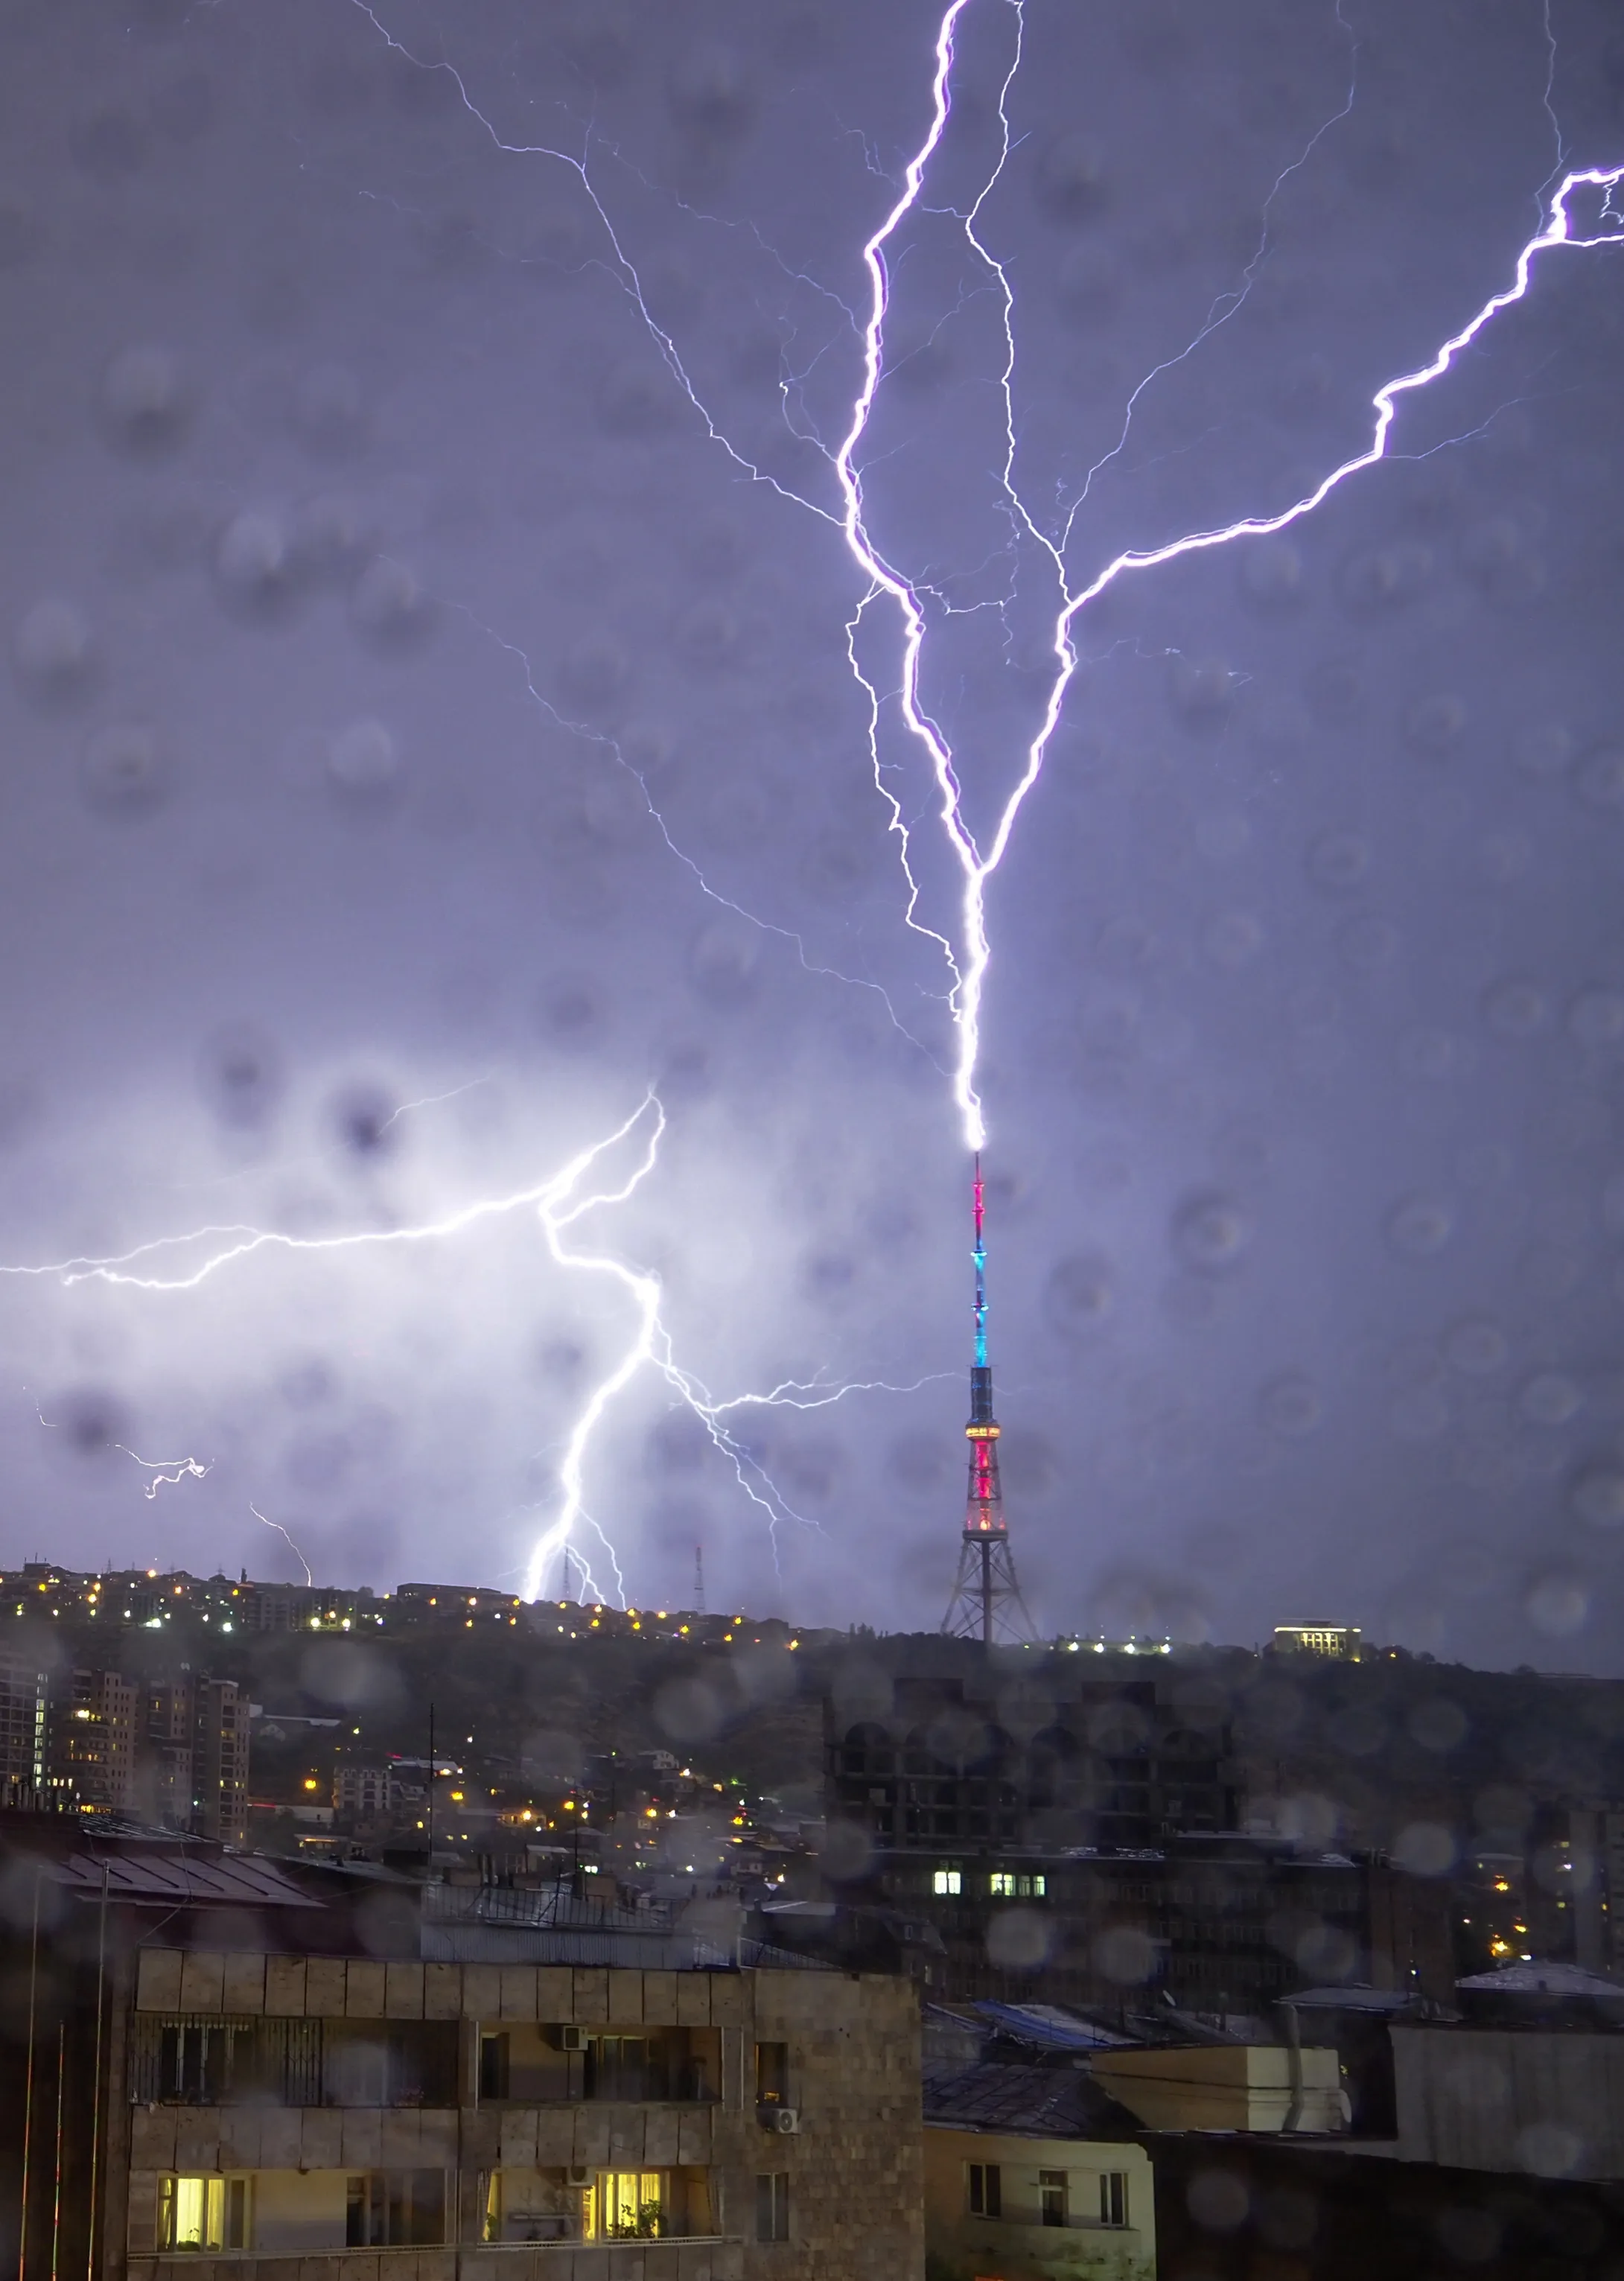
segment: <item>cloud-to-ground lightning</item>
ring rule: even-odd
[[[1339,485],[1390,456],[1400,402],[1441,381],[1500,313],[1527,295],[1542,255],[1624,245],[1624,220],[1614,205],[1624,167],[1571,170],[1540,193],[1539,228],[1518,254],[1510,285],[1491,298],[1426,361],[1375,390],[1371,439],[1285,507],[1120,553],[1088,573],[1072,568],[1088,482],[1052,526],[1026,505],[1017,482],[1018,305],[1010,267],[993,250],[982,219],[1015,147],[1009,112],[1021,66],[1026,0],[994,0],[1014,21],[1015,50],[998,91],[998,149],[978,196],[955,218],[1002,309],[1003,501],[1012,532],[1038,550],[1054,585],[1046,703],[984,839],[968,823],[954,740],[928,708],[921,683],[932,636],[950,611],[938,589],[909,575],[870,526],[863,455],[887,375],[886,337],[893,266],[911,217],[927,213],[927,182],[952,120],[956,36],[978,0],[953,0],[936,25],[927,125],[878,223],[861,248],[867,308],[852,321],[859,351],[857,384],[838,444],[815,443],[832,476],[835,496],[824,503],[789,488],[737,449],[702,400],[671,333],[654,316],[629,249],[590,174],[594,130],[586,128],[578,150],[503,140],[452,65],[414,57],[384,26],[371,0],[351,0],[392,50],[424,70],[449,75],[467,112],[503,153],[557,162],[573,174],[605,236],[597,265],[629,298],[671,379],[709,437],[743,476],[816,515],[839,534],[857,574],[859,597],[847,631],[847,656],[868,700],[873,776],[901,853],[908,925],[936,945],[946,960],[955,1039],[951,1087],[969,1147],[981,1146],[986,1127],[978,1086],[983,1005],[991,957],[987,893],[1043,768],[1079,662],[1076,630],[1088,607],[1126,575],[1280,531],[1314,514]],[[862,1389],[810,1380],[720,1400],[676,1358],[657,1273],[568,1239],[589,1213],[626,1203],[655,1171],[667,1117],[652,1091],[617,1127],[539,1183],[406,1226],[312,1236],[234,1223],[151,1240],[116,1256],[77,1258],[0,1273],[54,1277],[69,1287],[92,1279],[153,1294],[185,1292],[263,1251],[333,1252],[450,1240],[482,1224],[533,1210],[553,1264],[611,1283],[629,1305],[632,1329],[619,1358],[586,1398],[561,1448],[557,1504],[530,1553],[525,1589],[538,1593],[549,1561],[567,1554],[591,1584],[580,1530],[607,1538],[587,1500],[591,1442],[607,1411],[641,1372],[654,1371],[699,1420],[771,1528],[793,1514],[736,1422],[747,1410],[819,1407]],[[909,851],[910,822],[880,762],[881,688],[857,659],[856,629],[874,608],[894,612],[900,634],[894,694],[907,734],[924,754],[959,889],[955,919],[940,929],[925,923]],[[1239,288],[1172,363],[1183,363],[1241,306],[1264,249],[1261,244]],[[151,1475],[145,1492],[208,1470],[192,1458],[159,1465],[126,1453]],[[1561,142],[1552,103],[1556,53],[1546,2],[1546,110]],[[1595,193],[1597,221],[1575,226],[1569,209],[1583,194]],[[1139,399],[1167,364],[1148,374],[1128,399],[1122,438]],[[1307,161],[1327,121],[1270,192]],[[667,845],[710,887],[667,831]],[[251,1507],[267,1528],[287,1531]]]
[[[870,532],[859,455],[883,383],[890,282],[886,251],[909,216],[920,210],[927,174],[948,129],[957,27],[975,0],[954,0],[938,27],[928,128],[905,168],[901,192],[862,251],[870,290],[861,380],[849,427],[832,460],[842,494],[846,542],[867,584],[859,615],[881,594],[894,605],[901,627],[898,697],[905,728],[927,755],[938,792],[938,814],[963,880],[953,1007],[958,1040],[952,1087],[969,1148],[982,1147],[986,1126],[978,1086],[981,1012],[991,953],[986,921],[987,884],[1004,857],[1023,806],[1040,777],[1079,662],[1072,630],[1085,610],[1122,576],[1240,541],[1274,535],[1311,514],[1344,481],[1387,459],[1400,398],[1440,380],[1498,313],[1526,296],[1540,254],[1558,246],[1582,251],[1624,244],[1624,231],[1609,202],[1624,176],[1624,166],[1571,170],[1542,207],[1543,225],[1517,256],[1512,284],[1490,298],[1423,364],[1381,384],[1371,400],[1376,416],[1370,442],[1282,510],[1187,533],[1156,547],[1124,550],[1081,583],[1073,583],[1068,558],[1080,499],[1074,504],[1057,538],[1025,506],[1013,482],[1014,291],[1006,269],[978,233],[975,221],[1009,154],[1007,101],[1019,64],[1018,52],[1000,91],[1002,143],[992,174],[964,220],[965,238],[1002,294],[1009,354],[1003,375],[1009,450],[1004,470],[1004,491],[1024,530],[1048,554],[1058,595],[1051,642],[1055,663],[1041,723],[983,847],[967,823],[952,742],[924,705],[920,684],[934,597],[900,570]],[[1576,192],[1597,191],[1603,220],[1614,226],[1595,235],[1574,235],[1568,207]],[[907,836],[898,800],[880,781],[893,829],[901,833],[907,870]],[[878,705],[874,685],[857,668],[869,698],[872,736],[877,733]],[[920,893],[909,870],[910,924]],[[1001,0],[1017,18],[1023,19],[1025,0]]]
[[[998,91],[999,149],[985,183],[960,220],[967,243],[1003,303],[1006,357],[1000,380],[1005,410],[1004,502],[1015,523],[1047,556],[1056,592],[1049,642],[1054,665],[1040,723],[983,845],[966,821],[953,742],[924,705],[920,680],[939,592],[901,568],[869,526],[861,453],[885,376],[893,243],[912,216],[927,213],[925,184],[952,119],[956,35],[978,0],[951,0],[934,36],[928,122],[887,210],[861,250],[869,288],[866,316],[859,326],[860,378],[842,439],[833,449],[816,443],[835,476],[839,503],[832,510],[785,487],[738,450],[701,398],[672,334],[653,314],[632,256],[590,175],[590,129],[579,155],[553,145],[506,142],[452,64],[415,57],[384,25],[370,0],[352,0],[393,50],[426,71],[448,73],[466,110],[500,152],[553,159],[570,168],[588,198],[611,251],[606,268],[633,304],[659,355],[710,437],[744,474],[839,527],[864,586],[847,630],[847,658],[868,701],[874,780],[899,847],[907,888],[904,923],[942,952],[953,978],[949,1000],[956,1038],[951,1086],[969,1148],[983,1145],[986,1125],[978,1086],[983,1003],[991,952],[986,920],[987,884],[1002,862],[1026,799],[1040,777],[1079,661],[1071,635],[1082,613],[1121,577],[1210,550],[1276,534],[1312,514],[1346,480],[1387,459],[1399,400],[1439,381],[1498,313],[1527,295],[1538,256],[1560,245],[1582,251],[1624,244],[1624,220],[1612,205],[1624,167],[1574,169],[1539,193],[1540,228],[1518,255],[1512,285],[1489,298],[1427,362],[1381,384],[1371,400],[1376,416],[1370,442],[1281,510],[1192,531],[1155,547],[1125,549],[1079,583],[1071,570],[1071,545],[1088,482],[1067,510],[1057,537],[1029,509],[1016,485],[1016,294],[1008,269],[988,246],[977,224],[1014,148],[1008,107],[1019,70],[1027,0],[995,0],[1015,19],[1016,50]],[[856,660],[856,628],[882,597],[896,608],[901,633],[896,694],[906,731],[925,754],[936,789],[935,808],[961,882],[956,940],[919,917],[922,892],[910,862],[910,824],[878,759],[881,692]],[[1306,165],[1322,136],[1352,108],[1353,91],[1277,178],[1264,205],[1264,235],[1234,294],[1222,297],[1187,349],[1151,371],[1133,392],[1126,414],[1162,370],[1184,362],[1243,304],[1266,248],[1268,211],[1286,180]],[[1575,236],[1568,212],[1575,192],[1595,189],[1606,230]],[[1543,0],[1547,68],[1543,100],[1561,153],[1562,139],[1552,101],[1556,53],[1547,0]],[[1339,4],[1334,20],[1348,33]]]
[[[561,1270],[592,1274],[613,1284],[630,1302],[633,1330],[619,1359],[591,1391],[564,1440],[557,1466],[558,1507],[532,1547],[525,1574],[526,1597],[540,1594],[548,1564],[567,1550],[591,1594],[603,1597],[577,1537],[584,1527],[599,1537],[615,1576],[615,1596],[623,1599],[623,1581],[612,1542],[587,1504],[586,1464],[590,1442],[607,1410],[640,1372],[652,1368],[695,1417],[772,1533],[785,1520],[811,1526],[778,1491],[763,1460],[731,1420],[739,1411],[769,1408],[816,1409],[862,1392],[908,1393],[917,1389],[876,1381],[851,1385],[785,1380],[768,1391],[716,1399],[701,1380],[680,1364],[661,1312],[662,1286],[659,1275],[606,1250],[580,1249],[566,1237],[589,1213],[627,1202],[655,1170],[668,1121],[663,1104],[651,1090],[617,1126],[570,1157],[558,1171],[536,1184],[406,1226],[312,1236],[236,1224],[155,1238],[115,1256],[70,1258],[36,1265],[0,1264],[0,1276],[54,1279],[66,1287],[94,1280],[155,1294],[189,1293],[228,1267],[265,1252],[327,1254],[450,1240],[481,1224],[533,1210],[550,1256]],[[629,1169],[597,1179],[598,1169],[625,1146],[635,1151]],[[255,1519],[282,1535],[308,1573],[308,1561],[283,1527],[251,1505]],[[161,1477],[200,1476],[208,1469],[188,1458]]]
[[[281,1535],[299,1563],[304,1571],[306,1588],[313,1585],[313,1575],[309,1562],[283,1524],[271,1519],[251,1503],[249,1509],[254,1519]]]

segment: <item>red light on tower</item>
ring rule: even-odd
[[[1033,1637],[1033,1628],[1016,1575],[1003,1509],[996,1444],[1001,1431],[993,1411],[992,1372],[987,1359],[984,1189],[978,1153],[975,1159],[973,1183],[975,1351],[971,1372],[971,1416],[964,1431],[971,1445],[968,1495],[957,1578],[942,1629],[948,1635],[980,1638],[986,1645],[1000,1638],[1019,1643]]]

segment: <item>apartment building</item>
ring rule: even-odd
[[[106,2281],[248,2281],[279,2258],[300,2261],[300,2281],[922,2281],[918,2007],[906,1981],[789,1964],[743,1968],[698,1942],[665,1941],[660,1969],[640,1961],[648,1941],[604,1929],[437,1924],[428,1961],[418,1885],[386,1871],[276,1862],[158,1833],[97,1839],[68,1817],[11,1815],[0,1822],[0,1875],[29,1904],[0,1925],[0,2246],[23,2281],[77,2273]],[[475,1960],[548,1946],[597,1956],[587,1963]]]
[[[8,1655],[0,1659],[0,1793],[9,1804],[40,1791],[46,1779],[48,1675],[32,1655]]]
[[[236,1845],[245,1843],[249,1769],[249,1707],[236,1682],[182,1670],[174,1677],[151,1683],[146,1689],[144,1718],[138,1744],[137,1810],[150,1821]]]
[[[80,1812],[128,1814],[135,1805],[138,1724],[143,1692],[139,1685],[115,1672],[77,1669],[66,1675],[48,1720],[50,1775]]]
[[[415,2281],[489,2275],[491,2281],[598,2281],[623,2269],[640,2281],[746,2281],[767,2272],[788,2281],[901,2281],[922,2271],[916,2013],[903,1983],[805,1971],[672,1971],[287,1956],[149,1948],[136,1958],[116,2169],[122,2191],[107,2223],[126,2242],[128,2281],[169,2281],[181,2258],[197,2281],[241,2281],[248,2257],[321,2258],[334,2281],[379,2281],[379,2252],[412,2251]]]

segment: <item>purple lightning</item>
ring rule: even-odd
[[[882,780],[878,754],[878,693],[855,661],[855,630],[870,604],[883,594],[895,605],[902,626],[899,701],[907,730],[927,754],[939,795],[939,815],[963,879],[959,953],[936,931],[922,928],[947,952],[955,977],[952,1000],[958,1048],[952,1086],[970,1148],[982,1148],[986,1130],[976,1079],[980,1048],[980,1013],[991,952],[986,918],[986,885],[1009,846],[1020,810],[1040,776],[1079,661],[1071,631],[1080,614],[1121,576],[1243,539],[1272,536],[1313,513],[1342,483],[1386,458],[1399,398],[1439,380],[1499,313],[1527,295],[1537,256],[1558,244],[1581,251],[1624,244],[1624,224],[1610,200],[1624,177],[1624,166],[1572,170],[1542,207],[1543,226],[1519,254],[1512,284],[1489,300],[1423,365],[1382,384],[1372,399],[1376,417],[1371,442],[1280,512],[1186,534],[1158,547],[1121,552],[1080,586],[1072,584],[1066,557],[1079,500],[1072,508],[1058,543],[1046,537],[1013,488],[1014,294],[1007,273],[977,233],[976,221],[1009,155],[1008,96],[1018,66],[1024,0],[1001,0],[1017,17],[1017,50],[1000,89],[1001,146],[995,166],[963,222],[966,238],[1002,297],[1008,355],[1001,377],[1009,448],[1002,483],[1010,510],[1053,564],[1059,606],[1051,636],[1055,669],[1042,721],[984,849],[965,822],[952,745],[921,702],[920,673],[930,622],[930,590],[916,585],[887,560],[867,529],[859,452],[883,383],[890,282],[885,251],[900,228],[920,205],[925,178],[950,121],[955,33],[972,0],[954,0],[940,23],[935,44],[930,123],[890,211],[862,249],[870,290],[861,383],[846,436],[832,460],[844,501],[843,532],[868,587],[848,629],[848,656],[868,699],[876,779],[901,841],[911,926],[920,893],[908,862],[908,833],[900,801]],[[1601,220],[1612,226],[1597,236],[1574,236],[1567,210],[1574,193],[1583,188],[1601,193]]]
[[[893,564],[868,528],[861,453],[886,372],[885,333],[890,305],[889,249],[909,217],[925,212],[925,181],[949,128],[957,31],[973,0],[951,0],[934,40],[929,123],[889,210],[861,251],[869,286],[866,319],[852,318],[861,344],[860,381],[840,445],[831,451],[800,429],[794,431],[823,451],[839,487],[838,514],[781,483],[737,448],[700,397],[672,334],[653,315],[636,266],[588,172],[592,129],[584,134],[581,154],[552,144],[506,142],[451,63],[418,58],[383,24],[371,0],[351,0],[392,50],[423,71],[447,73],[464,108],[501,152],[561,162],[575,175],[605,234],[608,257],[598,263],[630,299],[660,358],[708,434],[744,475],[839,528],[865,585],[847,626],[847,658],[868,705],[870,757],[908,887],[904,923],[940,949],[952,981],[948,997],[957,1041],[950,1083],[969,1148],[980,1148],[986,1132],[978,1085],[981,1009],[992,951],[986,928],[986,884],[1004,857],[1023,805],[1039,778],[1079,660],[1071,636],[1079,615],[1121,576],[1243,539],[1271,536],[1313,513],[1342,482],[1387,458],[1399,398],[1438,381],[1499,313],[1527,294],[1536,257],[1555,245],[1587,250],[1624,244],[1624,217],[1612,202],[1624,178],[1624,166],[1574,170],[1536,197],[1542,225],[1517,258],[1512,285],[1493,297],[1423,365],[1385,383],[1371,399],[1376,417],[1370,443],[1280,512],[1190,532],[1155,548],[1125,550],[1079,585],[1068,563],[1074,527],[1097,465],[1068,509],[1058,540],[1046,532],[1016,489],[1016,294],[1007,270],[979,234],[979,218],[1015,148],[1008,103],[1021,66],[1026,0],[997,0],[1015,19],[1014,51],[998,89],[999,151],[978,195],[957,219],[1001,306],[1004,353],[998,381],[1006,432],[1001,488],[1012,530],[1033,542],[1049,560],[1057,603],[1049,641],[1055,664],[1043,717],[984,847],[966,823],[953,745],[922,702],[921,671],[933,608],[952,615],[941,594]],[[898,696],[906,731],[925,753],[935,786],[937,812],[963,884],[956,941],[917,916],[923,893],[911,865],[909,823],[878,754],[882,694],[856,656],[857,634],[871,607],[887,600],[901,622]],[[1244,304],[1268,242],[1268,212],[1286,180],[1306,164],[1324,135],[1352,109],[1352,84],[1345,99],[1277,179],[1264,206],[1264,236],[1234,293],[1222,296],[1187,348],[1154,367],[1132,394],[1115,457],[1141,396],[1163,372],[1185,361]],[[1600,192],[1600,233],[1575,236],[1567,208],[1574,192]],[[1548,0],[1543,0],[1548,66],[1543,97],[1562,162],[1562,140],[1551,98],[1556,59]],[[1339,4],[1335,20],[1353,43]]]

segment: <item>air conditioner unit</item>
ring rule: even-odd
[[[565,2053],[583,2053],[588,2048],[589,2037],[587,2030],[576,2025],[562,2025],[558,2030],[558,2047]]]
[[[780,2105],[766,2105],[758,2109],[759,2117],[764,2128],[775,2135],[797,2135],[800,2130],[800,2115],[798,2109]]]
[[[593,2173],[590,2168],[582,2166],[570,2166],[566,2172],[566,2182],[568,2188],[589,2189],[593,2182]]]

